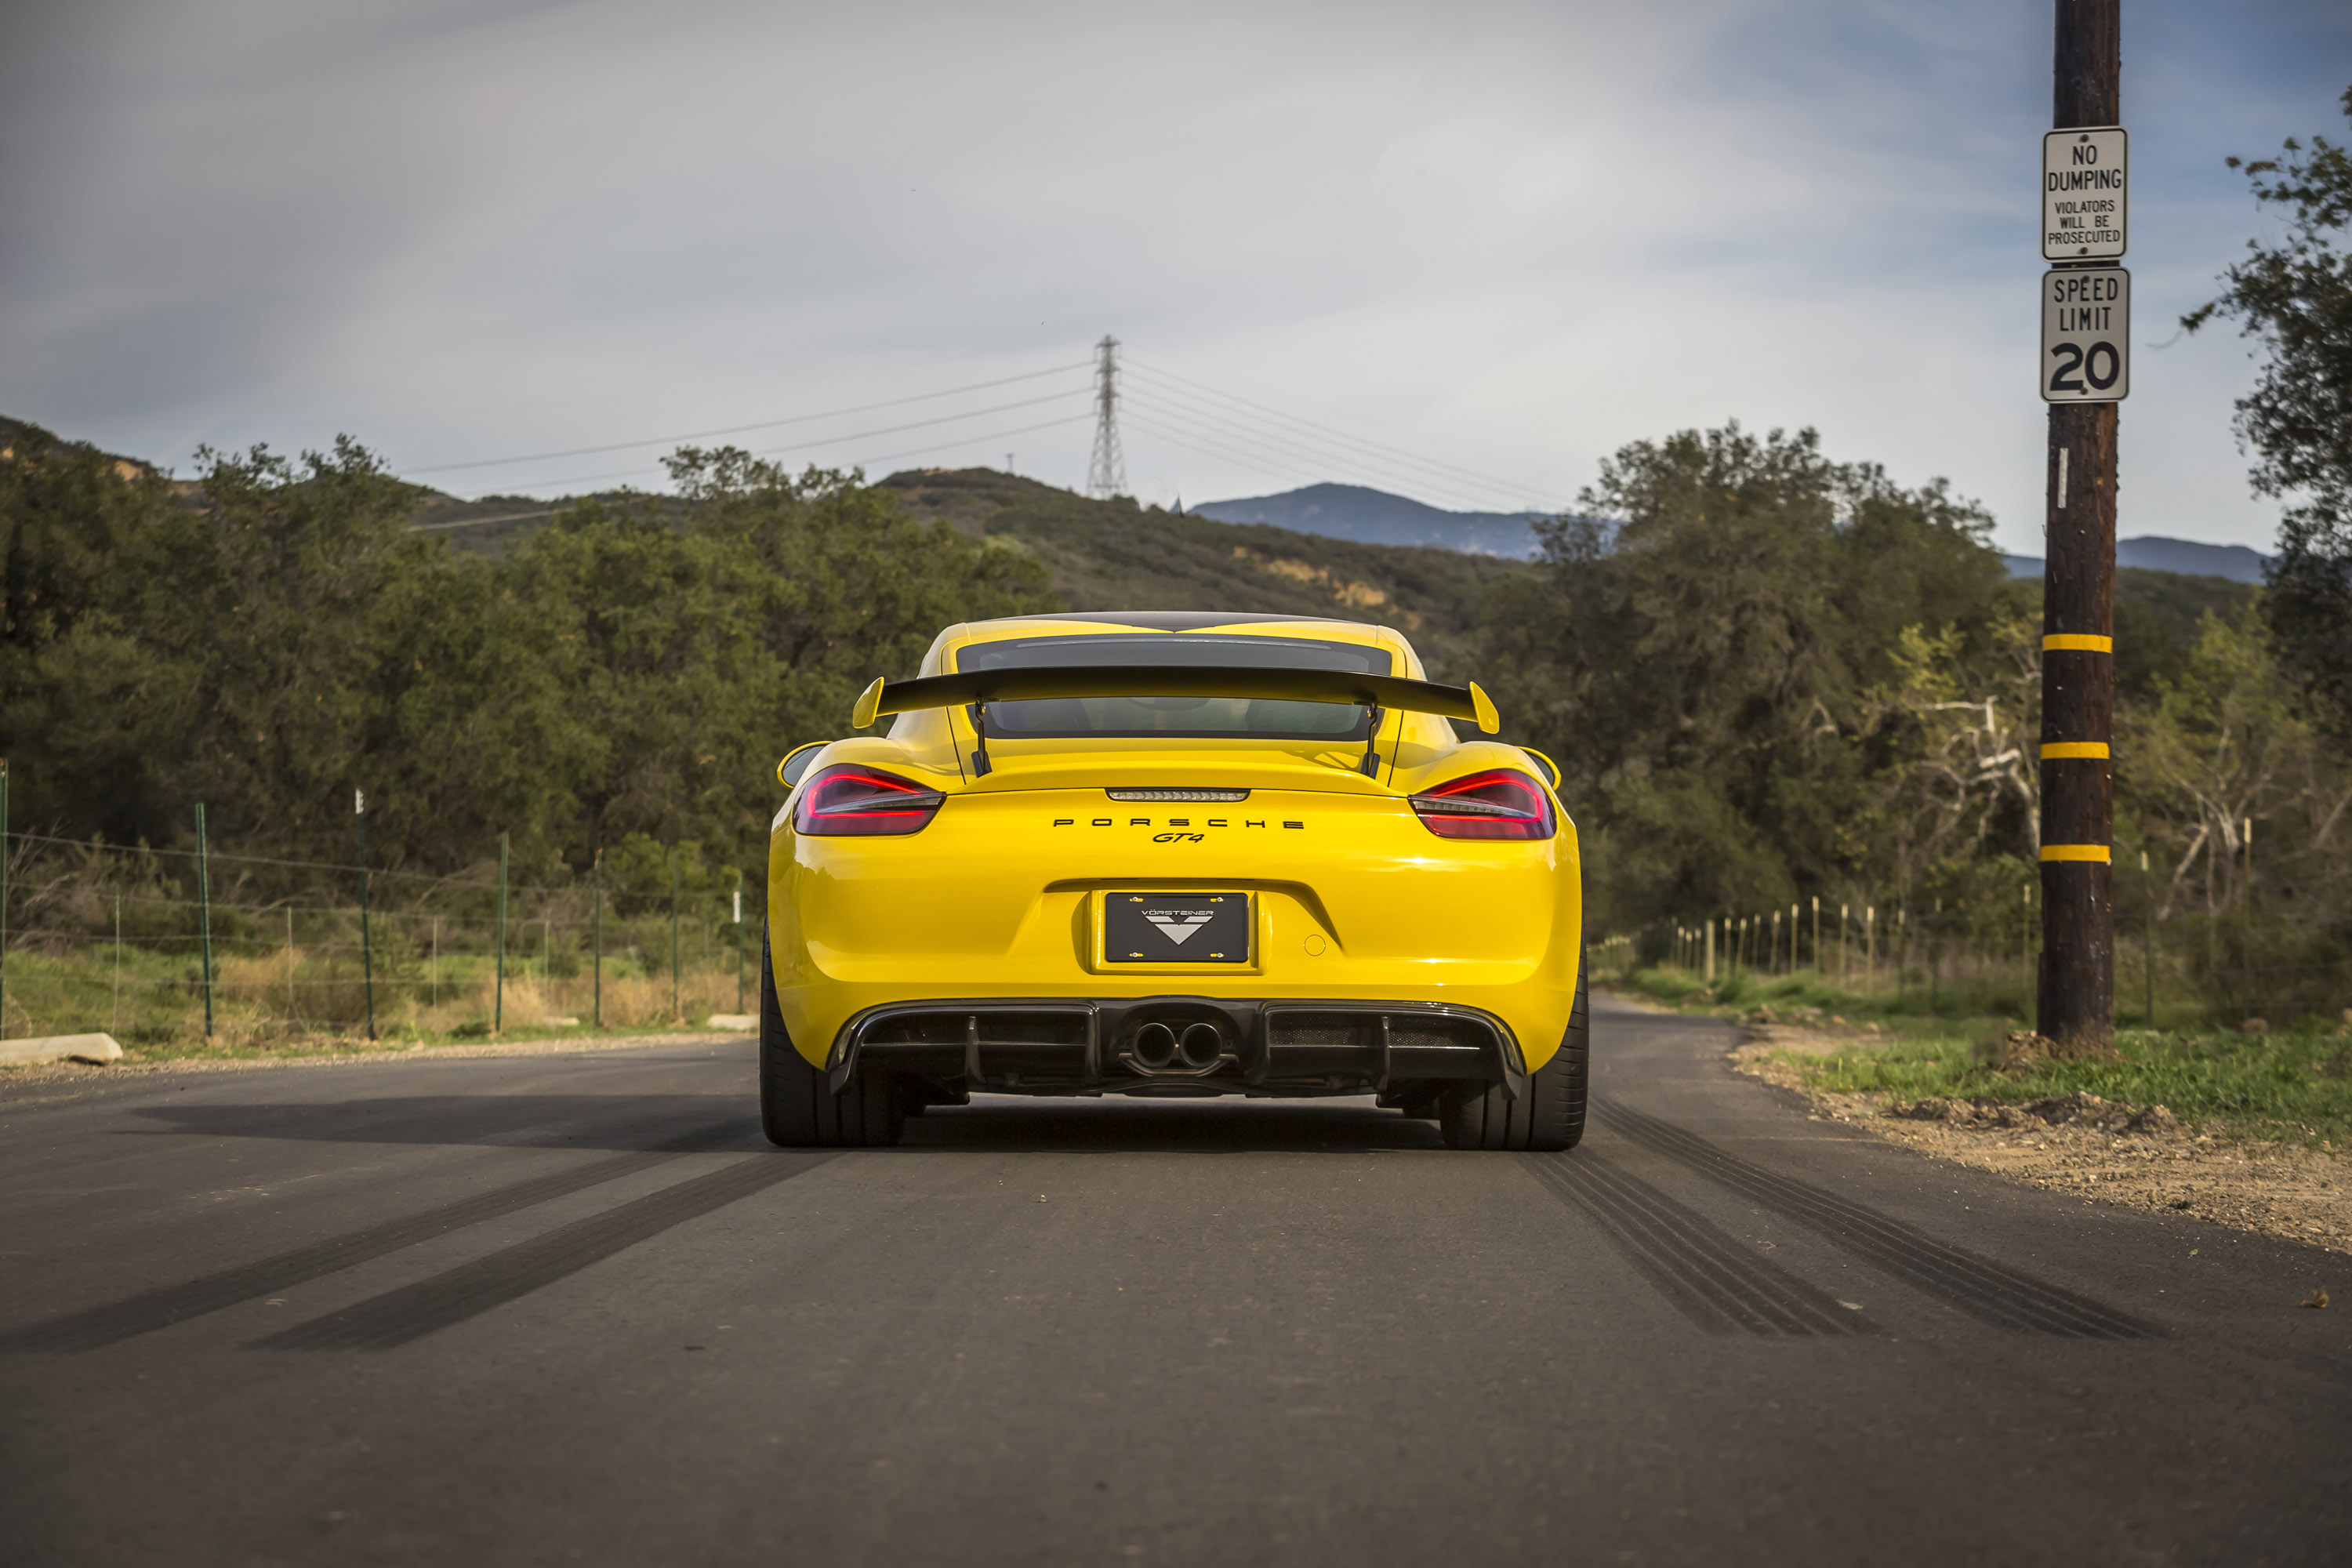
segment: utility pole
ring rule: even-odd
[[[2037,1031],[2067,1048],[2097,1050],[2112,1046],[2115,971],[2112,847],[2113,598],[2116,542],[2118,405],[2110,401],[2053,402],[2050,410],[2041,752],[2042,941],[2037,990]],[[2119,125],[2120,0],[2055,0],[2053,130]]]
[[[1087,492],[1099,500],[1127,493],[1127,481],[1117,419],[1118,339],[1107,334],[1097,346],[1097,422]]]

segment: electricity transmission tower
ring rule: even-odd
[[[1088,494],[1104,500],[1127,492],[1123,456],[1116,416],[1118,340],[1107,334],[1097,346],[1097,419],[1087,484]]]

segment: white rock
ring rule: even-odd
[[[68,1036],[0,1040],[0,1063],[28,1064],[68,1059],[96,1064],[120,1060],[124,1054],[119,1044],[106,1033],[91,1033]]]
[[[709,1016],[708,1023],[710,1028],[724,1030],[751,1032],[759,1029],[759,1017],[755,1015],[733,1015],[715,1014]]]
[[[579,1026],[580,1020],[577,1016],[543,1016],[539,1021],[542,1026],[570,1027]]]

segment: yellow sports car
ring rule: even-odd
[[[895,713],[889,734],[801,747],[778,766],[790,793],[772,826],[761,998],[761,1099],[767,1136],[786,1147],[895,1143],[908,1116],[984,1092],[1050,1096],[1374,1096],[1410,1116],[1437,1118],[1452,1148],[1559,1150],[1577,1142],[1585,1119],[1588,1037],[1578,841],[1554,795],[1558,772],[1540,753],[1454,732],[1456,718],[1495,733],[1496,711],[1481,689],[1430,683],[1412,648],[1392,629],[1331,620],[1184,613],[1100,613],[960,624],[940,634],[914,680],[872,682],[851,717],[858,729]]]

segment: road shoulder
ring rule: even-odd
[[[2042,1189],[2070,1194],[2093,1202],[2200,1220],[2352,1255],[2352,1161],[2340,1151],[2231,1136],[2227,1129],[2201,1128],[2179,1121],[2162,1107],[2128,1105],[2082,1093],[2024,1103],[1934,1099],[1907,1101],[1887,1093],[1832,1093],[1811,1088],[1801,1063],[1854,1048],[1855,1040],[1787,1026],[1749,1024],[1727,1058],[1735,1070],[1801,1096],[1818,1117],[1854,1125],[1893,1144]]]

